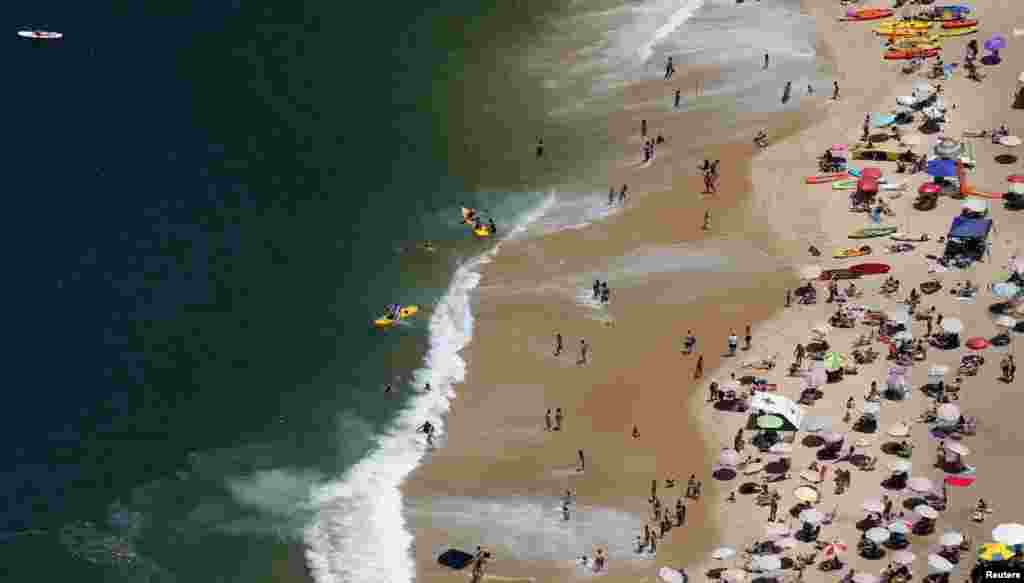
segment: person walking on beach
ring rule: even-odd
[[[685,524],[686,508],[683,503],[682,498],[678,498],[675,506],[676,522],[676,526],[679,527],[683,526]]]
[[[697,340],[693,334],[692,330],[688,330],[686,336],[684,340],[684,347],[682,353],[686,355],[692,354],[696,344]]]
[[[544,156],[544,144],[542,138],[538,138],[538,142],[536,148],[536,156],[538,159]]]
[[[681,91],[677,89],[675,92],[674,99],[674,105],[675,109],[680,107],[681,95]]]
[[[579,464],[577,470],[579,472],[585,471],[585,459],[584,452],[581,448],[578,451],[578,460]]]
[[[787,289],[785,295],[785,307],[791,307],[792,293],[790,289]]]
[[[764,60],[763,69],[768,69],[769,65],[769,54],[765,52],[764,56]]]
[[[545,415],[545,431],[552,431],[552,411],[549,407]]]
[[[601,282],[596,279],[592,287],[592,298],[595,300],[599,299],[600,295],[601,287]]]
[[[579,365],[583,365],[587,364],[588,360],[588,351],[589,347],[585,340],[586,339],[580,339],[580,357],[577,363]]]
[[[1008,368],[1009,374],[1007,378],[1008,382],[1013,382],[1015,378],[1016,367],[1013,355],[1009,355],[1008,360],[1009,358],[1009,366]]]
[[[555,420],[554,431],[561,431],[562,427],[564,416],[563,412],[561,408],[556,408],[555,415]]]
[[[832,100],[839,100],[840,96],[840,90],[839,85],[837,81],[833,81],[833,93]]]
[[[736,336],[734,331],[730,331],[727,341],[728,347],[728,356],[735,356],[738,345],[738,337]]]
[[[616,193],[614,187],[610,187],[610,188],[608,196],[608,204],[609,206],[613,206],[615,202]]]
[[[694,495],[696,487],[696,483],[695,474],[691,474],[691,475],[687,482],[687,487],[685,495],[686,498],[692,498]]]
[[[814,90],[812,85],[808,83],[807,88],[807,92],[808,96],[813,96],[814,94]]]
[[[664,79],[666,80],[670,79],[673,75],[675,71],[675,66],[674,68],[673,60],[670,55],[667,60],[665,74]]]
[[[719,390],[719,386],[717,382],[713,380],[709,386],[709,402],[714,403],[719,401],[720,397]]]
[[[560,356],[564,348],[563,343],[563,338],[560,333],[556,332],[555,337],[555,344],[554,353],[553,353],[555,357]]]
[[[737,432],[737,433],[734,439],[734,449],[738,452],[742,452],[745,446],[744,433],[741,427]]]
[[[798,343],[795,348],[794,355],[797,367],[800,368],[802,367],[803,360],[805,356],[805,349],[803,344]]]
[[[784,104],[790,100],[792,88],[792,82],[788,81],[785,86],[781,100]]]
[[[706,231],[710,230],[710,226],[711,216],[710,210],[706,210],[704,217],[704,222],[702,228],[702,230]]]
[[[633,439],[639,439],[640,435],[640,433],[637,425],[634,425],[632,431],[632,435]]]
[[[751,324],[747,324],[745,330],[745,350],[750,350],[752,346],[752,339]]]
[[[619,202],[620,204],[624,204],[626,200],[627,195],[628,185],[624,184],[621,189],[619,195]]]
[[[774,496],[772,496],[770,504],[770,508],[769,517],[768,521],[773,523],[777,520],[777,516],[779,505],[778,499]]]
[[[647,135],[647,131],[648,127],[647,120],[642,118],[641,123],[641,137],[646,139]]]
[[[695,368],[694,379],[700,379],[703,374],[703,355],[699,355]]]

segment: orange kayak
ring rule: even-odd
[[[805,180],[806,184],[816,184],[833,182],[845,179],[849,177],[848,172],[839,172],[835,173],[831,173],[809,176]]]
[[[860,21],[875,20],[892,16],[894,12],[891,8],[864,8],[850,11],[842,20],[851,21]]]
[[[940,52],[940,49],[905,49],[901,50],[887,50],[883,56],[884,60],[905,60],[917,58],[928,58],[937,56]]]
[[[951,29],[969,27],[978,25],[978,20],[974,19],[968,20],[962,20],[943,22],[941,26],[944,29]]]

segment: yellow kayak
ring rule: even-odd
[[[931,28],[933,23],[928,21],[892,21],[881,23],[875,30],[910,29],[916,29],[923,30]]]
[[[390,315],[384,315],[374,321],[374,325],[378,327],[389,327],[395,324],[399,320],[403,320],[413,316],[418,312],[419,309],[417,305],[403,306],[399,311],[399,316],[398,320],[393,319]]]
[[[953,29],[943,30],[939,32],[940,37],[944,38],[961,36],[975,33],[979,32],[977,27],[966,27],[964,28],[959,28]]]
[[[474,235],[480,238],[486,238],[491,236],[491,232],[489,228],[485,227],[481,227],[481,228],[473,230]]]

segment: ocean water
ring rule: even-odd
[[[10,34],[5,47],[16,87],[5,94],[9,116],[5,298],[8,309],[8,418],[0,432],[10,454],[0,458],[0,572],[5,578],[118,582],[270,581],[294,572],[297,554],[317,582],[405,582],[414,575],[398,484],[426,453],[414,428],[428,418],[438,424],[466,369],[458,351],[472,340],[472,296],[481,266],[501,251],[493,242],[469,241],[457,208],[470,205],[496,216],[503,235],[519,237],[584,225],[608,216],[595,168],[612,156],[600,118],[622,84],[659,66],[662,55],[674,50],[701,18],[744,19],[715,3],[540,1],[498,4],[459,0],[436,6],[401,2],[388,8],[312,0],[296,3],[265,0],[102,2],[87,4],[53,0],[8,7],[15,28],[46,28],[66,33],[59,43],[31,43]],[[391,301],[424,306],[420,316],[385,333],[369,324]],[[722,83],[716,108],[755,88]],[[539,162],[531,151],[538,135],[544,137],[549,153]],[[799,47],[786,50],[800,67],[814,67]],[[440,247],[433,255],[414,249],[425,238]],[[559,58],[569,46],[580,58]]]

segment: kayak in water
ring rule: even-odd
[[[390,311],[374,321],[374,325],[378,327],[389,327],[401,320],[404,320],[413,316],[418,312],[419,308],[415,305],[409,305]]]
[[[22,30],[17,33],[19,37],[46,40],[52,40],[61,39],[64,33],[38,30]]]

